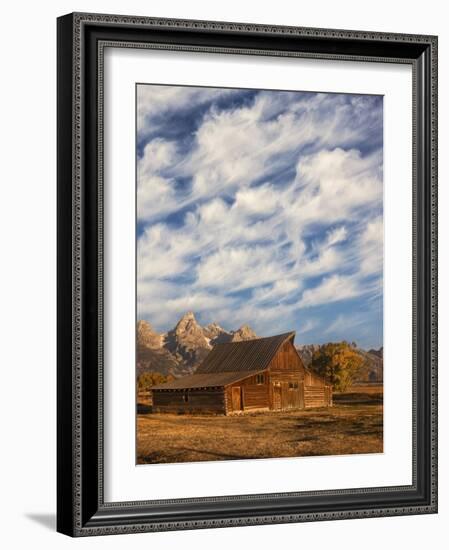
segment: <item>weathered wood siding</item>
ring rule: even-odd
[[[263,384],[259,382],[257,376],[250,376],[247,378],[234,383],[226,388],[226,394],[227,412],[233,412],[266,409],[270,409],[269,390],[269,376],[266,371],[263,375]],[[240,404],[240,408],[236,407],[237,401],[232,398],[232,392],[237,392],[236,388],[240,388],[241,399]]]
[[[288,341],[282,345],[273,358],[270,363],[269,368],[270,373],[281,372],[296,372],[304,374],[305,370],[303,363],[299,355],[291,341]]]
[[[153,390],[153,412],[178,413],[186,413],[225,414],[225,397],[223,388],[205,388],[207,389],[183,390]]]
[[[269,399],[268,384],[262,385],[246,385],[242,388],[243,390],[243,409],[246,410],[256,409],[269,408]]]
[[[327,387],[325,380],[314,373],[306,370],[303,363],[292,342],[291,341],[284,343],[269,365],[270,386],[269,394],[270,398],[270,409],[279,410],[299,409],[311,407],[322,407],[332,405],[332,391],[329,385]]]
[[[305,379],[304,381],[306,386],[321,386],[319,387],[326,385],[326,383],[323,378],[310,371],[309,371],[305,373]]]
[[[333,401],[332,386],[330,385],[326,385],[325,387],[326,395],[325,393],[326,406],[331,406],[333,405]]]
[[[305,408],[322,407],[332,406],[332,394],[331,387],[326,385],[320,386],[316,385],[314,386],[305,386],[304,391],[304,402]]]
[[[269,388],[270,404],[270,408],[274,410],[287,410],[304,408],[303,378],[306,372],[303,363],[291,341],[283,344],[271,361],[269,367],[270,389]]]

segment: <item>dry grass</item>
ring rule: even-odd
[[[312,409],[300,411],[254,413],[235,416],[216,416],[152,414],[145,402],[139,402],[137,450],[138,464],[188,462],[235,459],[377,453],[383,452],[383,420],[382,387],[359,386],[344,394],[335,394],[333,407],[326,409]]]

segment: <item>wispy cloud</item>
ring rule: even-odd
[[[382,221],[382,101],[379,97],[305,93],[202,89],[143,85],[138,87],[138,246],[138,315],[149,319],[159,330],[164,330],[186,309],[194,309],[205,322],[215,320],[233,326],[247,321],[261,334],[296,328],[298,332],[316,334],[320,327],[329,326],[329,319],[314,314],[314,323],[307,318],[314,309],[331,304],[340,304],[341,311],[319,314],[338,316],[378,295],[381,282],[383,244]],[[371,318],[380,317],[376,301]],[[177,125],[175,137],[171,129],[175,120]]]

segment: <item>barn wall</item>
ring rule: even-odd
[[[243,409],[246,410],[266,408],[270,407],[269,406],[269,398],[268,385],[267,384],[263,385],[245,385],[243,388]]]
[[[288,341],[279,349],[276,355],[271,362],[269,367],[270,375],[270,386],[269,390],[270,400],[270,408],[276,410],[300,409],[314,407],[323,407],[332,405],[332,391],[330,386],[327,386],[325,380],[314,373],[306,369],[292,342]]]
[[[305,386],[304,391],[304,404],[305,408],[322,407],[332,406],[332,391],[330,386],[326,385],[319,386]]]
[[[305,384],[308,386],[322,386],[326,385],[326,381],[321,377],[317,375],[311,371],[307,371],[305,374]]]
[[[302,362],[292,342],[288,341],[282,345],[270,363],[269,367],[270,379],[270,387],[269,391],[270,399],[270,408],[274,410],[282,410],[299,409],[304,407],[304,396],[302,383],[306,371]]]
[[[239,410],[245,410],[243,411],[262,409],[267,409],[270,407],[269,392],[269,377],[267,371],[264,374],[264,383],[258,385],[256,376],[252,376],[229,385],[226,389],[226,394],[227,412],[236,412],[236,410],[233,406],[232,395],[232,388],[241,387],[241,406]]]
[[[178,413],[187,413],[225,414],[225,398],[223,388],[215,389],[211,389],[180,390],[171,390],[153,390],[153,412]],[[185,395],[189,396],[186,402]]]
[[[292,342],[288,341],[281,346],[270,363],[269,367],[270,373],[279,372],[299,372],[304,374],[305,370],[303,363]]]

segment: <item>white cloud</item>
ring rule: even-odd
[[[176,142],[156,138],[146,144],[143,154],[138,163],[138,174],[139,180],[148,174],[157,173],[163,169],[168,167],[172,167],[178,161],[177,152],[177,147]]]
[[[137,88],[137,121],[140,132],[144,133],[147,127],[151,127],[154,122],[154,117],[162,115],[164,113],[183,110],[194,105],[200,105],[223,96],[235,94],[235,90],[179,86],[149,85],[139,85]]]
[[[333,334],[337,335],[337,337],[342,335],[345,336],[349,335],[351,331],[354,327],[364,323],[366,320],[364,316],[360,315],[349,315],[339,314],[323,331],[324,334]]]
[[[360,287],[354,277],[346,276],[336,274],[325,278],[322,281],[318,286],[305,290],[299,303],[299,307],[307,307],[330,303],[353,298],[362,294],[364,290]]]
[[[249,323],[260,331],[272,332],[273,322],[280,329],[290,330],[295,323],[298,309],[346,300],[365,294],[378,295],[381,278],[366,284],[364,277],[378,275],[382,265],[381,217],[377,215],[382,204],[382,154],[379,149],[365,156],[354,146],[366,138],[366,131],[379,123],[379,113],[369,108],[370,102],[325,94],[301,96],[297,94],[280,95],[262,91],[253,103],[237,108],[219,109],[212,105],[191,138],[190,149],[180,155],[178,142],[156,137],[148,142],[138,163],[138,217],[146,226],[138,241],[138,281],[139,311],[159,327],[173,322],[173,316],[192,309],[213,320],[235,329],[235,323]],[[144,86],[138,101],[144,105],[139,113],[142,135],[150,131],[152,122],[160,123],[160,115],[203,104],[221,95],[210,90]],[[314,330],[311,323],[305,319],[301,332]],[[176,225],[167,222],[167,215],[176,213]],[[244,301],[235,297],[235,291],[246,291]],[[183,178],[183,192],[176,188],[177,178]]]
[[[238,191],[235,196],[235,202],[232,208],[251,215],[263,215],[275,213],[279,206],[279,194],[269,183],[255,188],[251,188]]]
[[[175,204],[176,196],[173,185],[171,181],[157,175],[153,175],[144,179],[140,179],[137,188],[137,215],[140,220],[150,217],[164,209]]]
[[[303,276],[312,277],[310,276],[321,275],[328,273],[342,265],[343,259],[343,254],[332,248],[324,247],[316,258],[306,260],[299,264],[299,268],[298,268]]]
[[[313,330],[319,326],[319,322],[317,320],[313,319],[307,319],[300,327],[297,331],[298,334],[304,334]]]
[[[326,220],[329,224],[352,218],[351,214],[356,210],[362,208],[366,209],[371,205],[382,203],[382,158],[378,152],[364,158],[359,151],[352,149],[348,151],[337,148],[333,150],[323,150],[308,156],[301,157],[297,166],[297,185],[292,192],[295,196],[291,203],[291,216],[296,216],[304,223],[311,223]]]
[[[202,287],[218,287],[225,288],[231,292],[261,286],[281,278],[284,273],[273,257],[268,256],[272,250],[259,246],[249,247],[229,248],[220,249],[199,262],[197,269],[197,279],[196,284]]]
[[[330,246],[340,243],[346,240],[348,235],[348,233],[345,227],[341,226],[334,229],[329,230],[326,235],[326,243],[329,247]]]
[[[177,240],[173,240],[171,231],[165,224],[157,224],[146,229],[143,235],[138,239],[137,254],[138,281],[152,279],[156,280],[171,277],[177,274],[182,274],[189,266],[188,256],[190,252],[188,248],[184,251],[183,246],[182,239]],[[189,243],[190,239],[186,234],[185,238]]]
[[[379,216],[375,219],[368,222],[359,240],[359,246],[361,259],[360,262],[360,271],[366,275],[380,273],[383,269],[383,218]]]
[[[290,298],[292,294],[298,291],[301,287],[301,281],[299,279],[284,279],[278,280],[268,287],[258,288],[254,291],[252,297],[255,302],[262,303],[268,301],[281,301]]]

